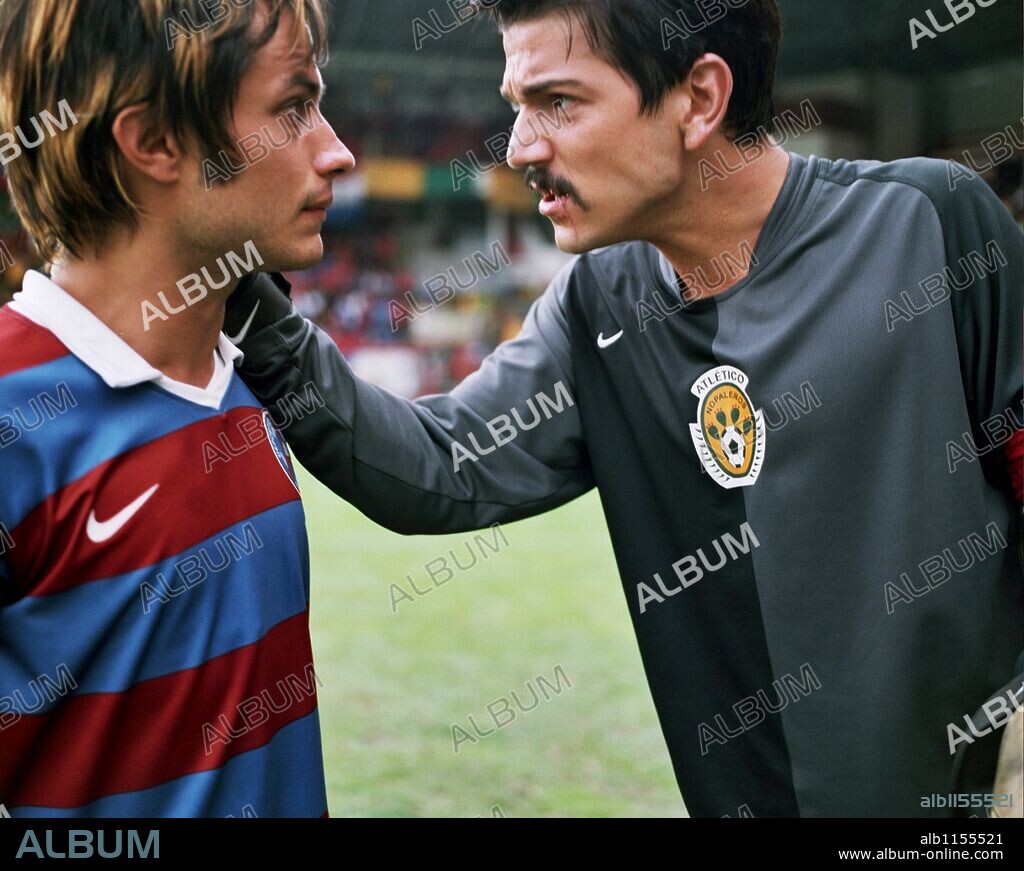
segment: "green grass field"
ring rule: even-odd
[[[471,535],[404,537],[383,530],[304,473],[301,480],[311,542],[313,639],[331,816],[487,817],[496,805],[506,817],[625,816],[684,816],[684,812],[646,682],[596,493],[542,517],[502,527],[505,541],[486,530],[487,549]],[[455,575],[436,589],[424,565],[445,555]],[[491,707],[504,727],[481,739],[471,730],[470,715],[483,733],[495,727],[486,705]],[[537,707],[524,712],[513,704],[514,721],[500,711],[514,689],[523,708]],[[456,723],[476,740],[461,739],[455,754],[452,728]],[[408,592],[392,609],[393,582]],[[463,572],[452,564],[451,549],[464,567],[477,563]],[[407,574],[424,595],[413,592]]]

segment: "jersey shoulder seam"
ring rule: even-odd
[[[895,175],[883,177],[878,174],[878,169],[871,169],[855,175],[848,180],[836,178],[827,170],[823,175],[825,181],[843,187],[849,187],[857,181],[868,181],[880,184],[890,183],[903,185],[913,188],[923,195],[930,205],[938,218],[944,244],[946,240],[946,224],[944,220],[943,211],[933,192],[920,182],[912,178],[902,175]]]

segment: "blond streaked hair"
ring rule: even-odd
[[[235,162],[243,162],[228,127],[240,83],[258,50],[271,40],[286,9],[295,15],[299,40],[308,27],[317,64],[327,62],[328,0],[222,0],[219,7],[209,0],[0,0],[0,135],[20,129],[26,138],[33,137],[32,121],[45,113],[58,113],[67,126],[67,107],[78,121],[30,148],[4,167],[16,212],[47,264],[67,253],[78,257],[87,249],[98,252],[111,228],[137,228],[139,208],[127,191],[119,148],[111,133],[116,114],[132,105],[147,103],[147,120],[158,129],[172,132],[185,147],[196,147],[196,158],[216,160],[222,150]],[[187,24],[211,25],[193,33]],[[264,27],[256,17],[260,11],[266,14]]]

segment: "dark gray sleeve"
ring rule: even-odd
[[[946,248],[946,265],[959,282],[969,278],[969,283],[951,292],[951,302],[965,393],[975,443],[982,452],[981,463],[989,480],[1012,495],[1006,451],[1011,437],[1024,421],[1024,330],[1024,236],[1015,221],[986,183],[977,176],[965,181],[962,176],[954,187],[944,179],[930,188],[938,212]]]
[[[962,184],[954,193],[946,193],[948,206],[943,217],[948,265],[959,276],[969,271],[973,278],[971,285],[952,294],[952,303],[969,407],[980,424],[1012,409],[1017,420],[1021,420],[1021,404],[1024,381],[1022,374],[1022,316],[1024,312],[1024,240],[1020,228],[993,192],[981,179]],[[968,271],[962,264],[971,264]]]
[[[1024,379],[1022,319],[1024,308],[1024,237],[1019,226],[984,180],[965,167],[936,159],[914,158],[881,165],[866,176],[884,181],[897,181],[918,188],[930,201],[940,224],[946,261],[937,265],[937,274],[921,285],[933,306],[949,299],[954,325],[966,404],[970,415],[975,443],[979,448],[993,448],[1005,442],[1006,424],[1012,417],[1021,420]]]
[[[243,379],[279,423],[298,460],[318,479],[373,520],[394,531],[409,534],[458,532],[520,519],[552,509],[583,494],[594,486],[575,402],[564,302],[573,264],[568,265],[531,308],[519,336],[498,347],[475,373],[449,393],[409,401],[358,379],[332,340],[293,309],[279,277],[259,276],[243,284],[229,302],[225,332],[235,336],[259,303],[247,335],[238,345],[246,356],[240,368]]]

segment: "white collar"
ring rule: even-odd
[[[148,363],[102,321],[44,274],[30,269],[25,274],[22,291],[14,295],[11,308],[54,334],[75,356],[102,378],[109,387],[119,389],[150,382],[185,400],[215,409],[219,408],[230,385],[235,365],[217,366],[215,353],[215,374],[205,389],[172,380]],[[245,355],[221,333],[218,339],[217,349],[224,363],[236,364]]]

